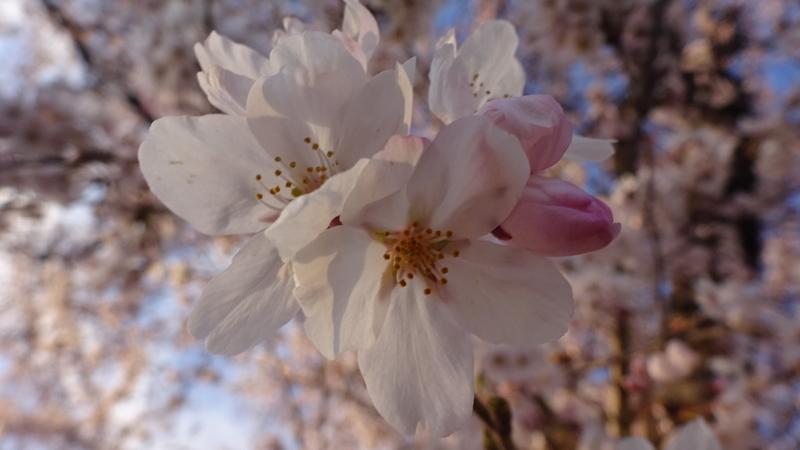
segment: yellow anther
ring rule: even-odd
[[[306,171],[309,173],[312,173],[314,169],[311,167],[307,167]]]
[[[285,187],[289,188],[290,187],[292,186],[292,183],[288,181],[285,183]]]
[[[390,259],[390,255],[388,254],[384,254],[383,256],[385,260],[389,260]]]
[[[384,233],[384,237],[388,237],[390,234],[390,232],[389,231],[385,231]]]
[[[402,278],[399,282],[399,283],[401,287],[406,287],[407,285],[406,281],[403,279]]]
[[[275,193],[279,193],[281,189],[279,186],[275,186],[273,189]]]
[[[304,140],[304,142],[309,143],[311,142],[311,138],[310,137],[306,137]]]
[[[312,149],[315,150],[317,150],[319,148],[319,144],[315,143],[312,145]]]
[[[257,193],[256,192],[255,197],[260,200],[263,199],[263,194],[259,193]]]
[[[281,162],[282,160],[282,158],[280,157],[275,157],[274,161],[275,160],[277,162]]]
[[[406,273],[408,274],[406,275],[408,279],[413,279],[413,274],[409,272],[410,273]]]
[[[476,80],[479,76],[480,75],[476,74],[473,76],[473,80]]]
[[[423,290],[423,293],[426,295],[430,295],[432,292],[433,291],[429,288],[427,288]]]
[[[444,285],[448,283],[448,282],[447,278],[441,278],[440,281],[441,284]]]
[[[452,254],[453,257],[458,257],[460,254],[459,250],[454,250]]]
[[[441,273],[443,274],[447,274],[449,271],[450,270],[446,267],[444,267],[441,269]]]
[[[276,170],[275,172],[275,176],[280,176],[282,174],[281,170]]]
[[[449,238],[453,236],[453,232],[449,230],[447,232],[446,230],[445,237],[448,238]]]
[[[419,223],[417,221],[413,221],[411,224],[411,225],[413,228],[417,228],[419,227]]]
[[[335,154],[334,153],[333,151],[328,151],[326,155],[330,158],[331,157]]]
[[[425,229],[424,233],[427,234],[431,234],[432,232],[433,231],[429,228]]]
[[[296,166],[296,162],[290,162],[289,167],[291,168],[295,168]]]
[[[435,237],[437,237],[441,236],[441,231],[437,230],[436,230],[434,234]]]
[[[486,91],[485,92],[486,95],[490,95],[492,93],[488,90]]]
[[[263,178],[262,177],[260,174],[257,174],[255,177],[256,180],[259,181]]]
[[[302,181],[303,184],[307,184],[311,181],[307,178],[303,178]]]

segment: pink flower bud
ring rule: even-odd
[[[572,138],[572,126],[570,121],[566,116],[562,108],[554,98],[548,95],[528,95],[524,96],[492,100],[479,109],[476,114],[484,115],[489,118],[499,127],[518,138],[529,159],[532,174],[535,174],[553,165],[559,161],[569,146]]]
[[[620,223],[614,223],[612,212],[606,204],[571,183],[553,178],[531,175],[521,197],[511,214],[494,232],[495,236],[514,245],[549,256],[570,256],[598,250],[608,245],[620,233]]]

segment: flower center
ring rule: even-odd
[[[265,191],[256,193],[256,198],[272,209],[278,209],[264,201],[265,195],[270,195],[280,203],[287,205],[294,199],[317,189],[327,180],[338,172],[339,161],[334,158],[334,152],[322,149],[318,143],[312,141],[311,137],[307,137],[302,141],[317,156],[317,165],[303,166],[294,161],[286,162],[280,156],[274,159],[282,168],[275,170],[272,177],[256,174],[255,178]]]
[[[433,230],[429,228],[422,228],[418,222],[412,222],[407,228],[401,231],[376,231],[376,236],[386,245],[387,250],[383,257],[390,262],[396,283],[403,287],[407,286],[407,281],[417,276],[429,285],[423,292],[429,296],[437,286],[447,284],[448,280],[444,275],[449,272],[449,268],[442,265],[446,256],[459,257],[459,250],[454,250],[448,255],[443,250],[451,241],[452,231]]]

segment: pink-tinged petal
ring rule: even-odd
[[[554,265],[547,259],[526,250],[479,240],[472,240],[459,246],[460,255],[456,258],[448,258],[441,264],[449,268],[446,276],[448,283],[439,287],[443,300],[458,322],[471,333],[486,341],[498,344],[540,344],[560,338],[567,330],[574,308],[571,286]]]
[[[154,122],[150,130],[151,136],[139,148],[140,168],[152,192],[170,209],[203,233],[214,235],[252,233],[262,230],[276,218],[283,205],[265,195],[263,200],[273,207],[266,205],[256,198],[256,194],[265,192],[255,177],[260,173],[272,173],[276,168],[273,161],[248,130],[246,119],[228,115],[209,115],[201,117],[166,117]]]
[[[363,69],[366,73],[368,65],[368,59],[362,48],[360,46],[354,39],[338,30],[335,30],[330,34],[340,40],[346,49],[361,65]]]
[[[345,167],[351,167],[358,159],[371,157],[384,148],[389,138],[403,128],[403,123],[405,112],[405,99],[403,91],[398,82],[398,72],[391,70],[387,70],[370,79],[350,101],[343,112],[337,131],[338,140],[335,146],[337,160]]]
[[[355,186],[348,197],[342,210],[341,223],[375,230],[392,230],[404,228],[408,223],[408,201],[402,189],[410,178],[425,146],[425,141],[419,137],[395,135],[390,138],[385,148],[373,157],[361,173]],[[394,193],[392,200],[385,199]]]
[[[476,100],[470,87],[467,72],[462,62],[455,63],[456,53],[456,47],[454,30],[450,30],[439,42],[429,73],[430,84],[428,101],[431,112],[439,118],[443,123],[448,124],[459,118],[473,114]]]
[[[363,159],[352,168],[342,173],[335,175],[328,180],[318,189],[312,192],[293,199],[285,208],[279,217],[264,233],[276,246],[282,259],[286,262],[329,227],[332,220],[341,214],[345,200],[350,193],[363,170],[369,164],[369,160]]]
[[[301,35],[291,36],[279,43],[271,52],[270,59],[276,75],[256,83],[251,91],[247,101],[247,117],[271,116],[284,117],[307,121],[316,129],[331,129],[336,127],[343,112],[344,107],[356,93],[360,91],[367,80],[366,76],[359,63],[345,48],[341,41],[326,33],[307,31]]]
[[[572,137],[572,127],[571,123],[564,113],[562,108],[554,98],[548,95],[530,95],[526,96],[492,100],[478,110],[477,114],[483,115],[489,118],[498,126],[518,138],[530,162],[531,173],[537,173],[553,165],[561,159],[570,144]]]
[[[195,54],[203,71],[207,71],[213,66],[218,66],[225,70],[248,78],[253,81],[262,76],[267,76],[277,72],[273,71],[268,59],[251,48],[233,41],[213,31],[204,43],[197,43],[194,48]]]
[[[570,144],[563,156],[564,158],[581,162],[586,161],[597,162],[602,161],[612,156],[615,151],[614,144],[617,140],[607,139],[601,139],[589,138],[578,136],[573,136]]]
[[[294,317],[300,308],[292,293],[294,285],[291,267],[281,261],[276,250],[263,235],[259,234],[254,237],[236,254],[230,267],[209,282],[190,314],[187,327],[191,335],[198,339],[208,336],[206,347],[212,353],[230,355],[241,353],[262,341]]]
[[[462,426],[471,415],[473,400],[473,354],[471,342],[466,334],[457,324],[441,301],[433,296],[420,295],[421,287],[411,283],[406,287],[393,289],[391,302],[377,342],[369,348],[358,352],[359,367],[364,377],[368,392],[378,412],[397,430],[408,435],[422,431],[426,425],[436,436],[447,436]]]
[[[198,72],[198,80],[201,87],[211,104],[227,114],[242,116],[246,116],[246,103],[249,92],[253,85],[254,80],[223,69],[219,66],[212,66],[207,70],[202,72]]]
[[[527,159],[517,139],[492,124],[490,120],[482,116],[469,116],[460,119],[443,128],[422,155],[406,189],[408,201],[411,206],[412,220],[416,220],[428,227],[439,230],[452,230],[457,238],[471,238],[488,234],[508,216],[519,198],[529,174]]]
[[[673,437],[663,450],[683,450],[687,449],[698,450],[723,450],[720,442],[712,430],[702,418],[698,418],[678,429]]]
[[[371,57],[378,45],[380,34],[378,25],[374,17],[368,9],[357,0],[345,0],[345,11],[343,21],[342,32],[358,43],[365,55],[367,60]]]
[[[643,438],[639,437],[627,437],[629,438],[622,439],[617,446],[615,450],[656,450],[654,446],[647,440]]]
[[[388,265],[382,256],[387,248],[370,238],[366,231],[345,226],[338,226],[325,231],[310,245],[298,252],[293,262],[297,286],[294,293],[306,315],[305,330],[308,337],[325,357],[332,359],[342,351],[363,349],[373,345],[378,335],[389,300],[389,291],[382,282]]]
[[[608,245],[620,233],[620,224],[613,222],[612,212],[606,204],[571,183],[556,179],[533,175],[529,180],[517,205],[500,227],[503,231],[497,236],[511,244],[539,253],[550,256],[564,256],[575,255],[598,250]]]

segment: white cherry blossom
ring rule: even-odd
[[[369,159],[382,150],[391,135],[409,130],[411,85],[403,66],[368,79],[358,63],[337,38],[324,33],[307,32],[286,38],[273,49],[269,60],[273,68],[282,68],[273,76],[258,79],[248,101],[248,118],[231,115],[212,115],[200,117],[169,117],[157,120],[151,128],[151,137],[142,144],[139,153],[140,166],[152,192],[172,210],[202,232],[213,235],[253,233],[266,229],[288,205],[298,201],[287,214],[306,224],[290,231],[300,245],[310,242],[339,215],[343,202],[363,170],[389,164],[392,155],[384,152],[371,164]],[[211,282],[189,318],[189,331],[197,338],[209,337],[206,345],[213,353],[234,354],[246,350],[290,319],[299,308],[290,291],[293,287],[291,263],[284,263],[269,238],[257,235],[238,254],[230,268]],[[395,168],[414,167],[415,155],[402,154]],[[322,203],[326,209],[315,208]]]
[[[269,59],[250,47],[233,41],[213,31],[205,41],[194,45],[195,54],[202,69],[198,74],[198,80],[210,103],[227,114],[244,116],[246,112],[246,102],[249,91],[258,78],[275,74],[280,71],[280,66],[270,63]],[[331,34],[341,40],[345,47],[366,71],[368,62],[379,42],[379,31],[374,16],[357,0],[345,0],[345,12],[343,20],[342,31],[336,30]],[[305,24],[296,19],[288,17],[283,20],[283,30],[276,30],[273,35],[272,43],[274,47],[287,38],[299,35],[306,31]]]
[[[449,435],[470,416],[473,397],[473,353],[466,331],[492,343],[542,343],[562,336],[573,309],[571,287],[550,261],[525,250],[481,240],[508,215],[522,192],[530,170],[518,140],[495,126],[485,117],[471,115],[446,126],[423,152],[405,187],[384,198],[350,196],[343,208],[340,226],[323,231],[311,244],[297,252],[293,260],[296,285],[295,294],[307,316],[305,332],[321,352],[329,359],[346,350],[358,350],[359,365],[376,408],[399,431],[410,435],[427,425],[437,436]],[[417,138],[395,136],[386,148],[421,148],[425,143]],[[364,192],[357,184],[353,192]]]
[[[492,20],[484,23],[474,30],[459,49],[457,45],[453,29],[439,41],[430,71],[429,105],[433,113],[446,124],[465,116],[474,114],[484,103],[496,98],[504,98],[522,95],[525,82],[525,75],[523,67],[515,55],[519,40],[513,25],[506,21]]]
[[[530,107],[522,111],[516,111],[505,108],[493,108],[489,102],[522,95],[525,83],[525,74],[521,63],[515,56],[519,40],[512,23],[501,20],[492,20],[484,23],[474,30],[459,49],[456,43],[454,30],[450,30],[438,43],[430,71],[429,105],[433,113],[443,122],[447,124],[457,119],[477,112],[493,116],[496,122],[502,121],[504,115],[518,124],[524,124],[529,128],[533,126],[555,126],[550,122],[556,115],[550,110],[533,111]],[[563,157],[578,161],[602,161],[614,154],[613,140],[574,136]],[[522,116],[513,117],[515,112],[524,112]]]

